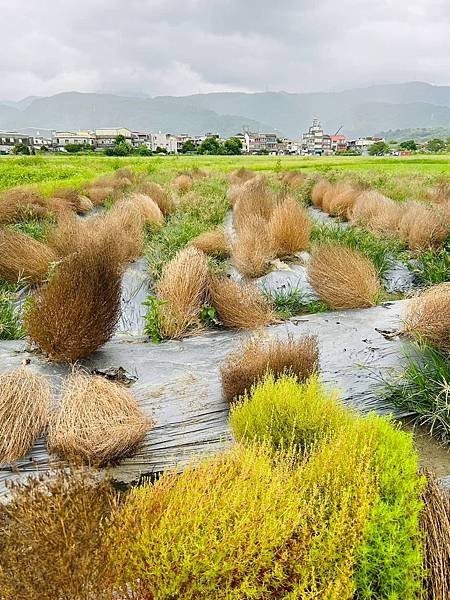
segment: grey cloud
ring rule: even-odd
[[[74,0],[0,0],[4,51],[0,55],[0,99],[16,99],[29,95],[46,95],[68,90],[141,93],[153,96],[163,94],[186,94],[204,91],[242,90],[247,91],[265,90],[308,91],[338,89],[375,83],[423,80],[438,83],[450,83],[448,58],[450,54],[450,4],[444,0],[315,0]]]

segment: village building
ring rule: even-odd
[[[95,137],[92,132],[86,131],[68,132],[70,131],[57,131],[54,133],[52,145],[56,151],[64,151],[66,145],[72,144],[81,145],[87,145],[95,147]]]
[[[32,153],[33,145],[32,137],[18,132],[0,132],[0,154],[12,154],[16,145],[22,144],[30,149]]]
[[[257,154],[262,153],[277,154],[278,150],[278,138],[276,133],[256,133],[248,131],[244,131],[244,151],[249,154]]]

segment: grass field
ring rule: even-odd
[[[387,179],[396,176],[398,188],[392,189],[392,182],[387,186],[392,196],[401,199],[406,195],[414,192],[415,183],[429,183],[450,172],[450,155],[431,155],[411,157],[307,157],[203,156],[109,157],[98,155],[66,156],[0,157],[0,190],[16,186],[35,185],[47,196],[60,186],[81,186],[88,180],[121,167],[131,166],[136,170],[151,175],[156,180],[164,182],[171,178],[175,172],[187,170],[196,167],[226,172],[240,167],[261,171],[301,170],[307,172],[319,170],[325,173],[345,171],[353,172],[357,176],[363,176],[381,188],[385,187]],[[405,185],[401,184],[405,178]]]

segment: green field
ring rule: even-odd
[[[348,171],[371,182],[376,187],[392,193],[393,197],[407,197],[424,184],[430,184],[438,178],[450,174],[450,155],[429,155],[410,157],[299,157],[215,156],[188,156],[126,157],[121,158],[99,155],[64,156],[0,157],[0,190],[17,186],[36,185],[45,194],[50,195],[56,187],[71,186],[80,187],[87,181],[121,167],[132,166],[135,170],[149,174],[156,180],[163,182],[171,178],[175,172],[187,170],[198,167],[219,171],[228,171],[241,167],[262,171],[300,170],[307,172],[319,170],[325,173]],[[392,183],[392,176],[399,180]]]

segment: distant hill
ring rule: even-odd
[[[125,97],[106,94],[84,93],[70,92],[33,100],[29,105],[22,109],[0,104],[0,129],[14,129],[30,127],[66,130],[123,126],[135,130],[198,134],[209,132],[218,132],[223,135],[230,136],[242,130],[244,124],[255,130],[272,130],[273,126],[265,122],[230,114],[219,114],[210,109],[184,103],[175,97],[147,99]]]
[[[18,103],[0,104],[0,129],[31,127],[61,129],[81,129],[111,126],[125,126],[135,130],[160,131],[178,133],[184,132],[196,134],[212,131],[228,136],[241,130],[245,126],[256,131],[275,131],[296,138],[308,127],[314,116],[319,117],[326,131],[333,134],[342,124],[342,131],[348,136],[369,135],[381,131],[415,128],[450,128],[450,86],[439,86],[418,82],[400,84],[380,85],[337,92],[306,93],[296,94],[281,92],[199,94],[179,97],[163,96],[152,98],[137,98],[106,94],[69,92],[49,97],[28,98]]]
[[[418,128],[398,129],[378,132],[376,135],[384,138],[389,141],[393,140],[401,142],[402,141],[413,139],[418,142],[424,142],[436,138],[444,140],[450,139],[450,128],[438,127],[440,128]]]

